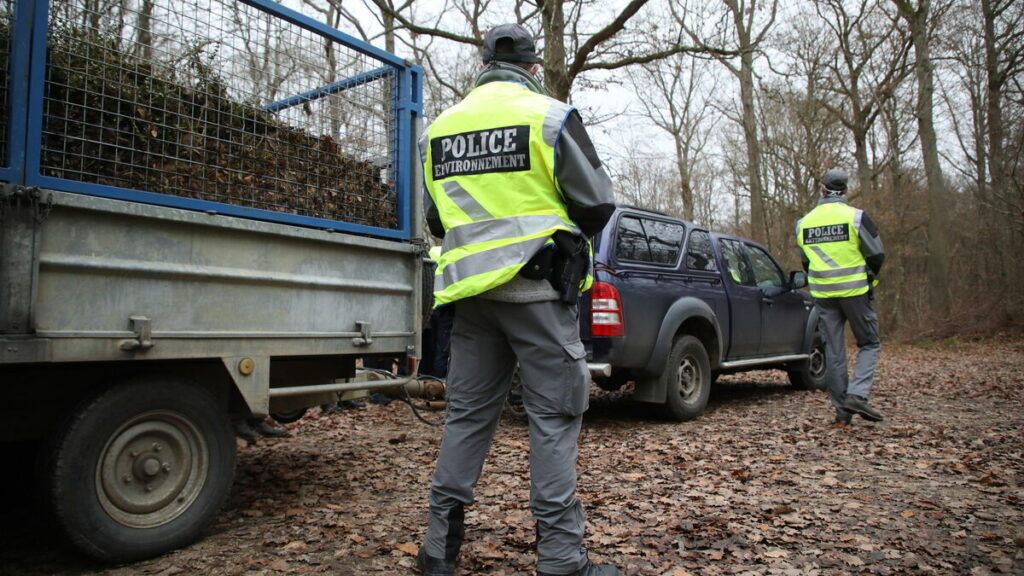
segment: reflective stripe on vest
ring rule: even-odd
[[[867,293],[870,288],[865,260],[861,252],[858,231],[863,212],[842,202],[832,202],[819,205],[802,219],[799,224],[798,243],[809,261],[808,280],[811,295],[820,298],[851,297]]]
[[[511,82],[491,82],[475,89],[460,103],[442,113],[430,128],[425,145],[424,179],[446,232],[435,278],[435,305],[442,305],[479,294],[510,281],[527,261],[548,242],[555,231],[564,230],[579,234],[579,230],[569,217],[555,184],[555,145],[572,107],[547,97],[532,93],[522,85]]]

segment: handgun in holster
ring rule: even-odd
[[[580,288],[589,267],[590,254],[587,240],[582,236],[578,236],[566,231],[558,230],[552,237],[555,247],[552,257],[551,275],[549,280],[555,290],[559,293],[560,301],[566,304],[576,304],[580,294]]]

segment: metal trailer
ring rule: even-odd
[[[396,57],[268,0],[0,0],[0,442],[38,445],[37,486],[70,541],[87,554],[104,560],[127,561],[153,556],[194,541],[223,504],[233,480],[236,452],[231,420],[268,414],[293,415],[362,384],[347,383],[361,357],[415,358],[423,312],[423,249],[414,184],[419,181],[414,145],[421,109],[421,70]],[[402,385],[409,379],[396,377],[376,385]]]

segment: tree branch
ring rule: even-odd
[[[623,58],[612,62],[594,62],[584,64],[577,72],[583,72],[593,70],[611,70],[633,65],[650,63],[676,54],[685,53],[708,54],[716,56],[738,56],[741,51],[726,50],[705,46],[686,46],[678,45],[667,50]]]
[[[406,29],[411,32],[417,34],[434,36],[443,38],[457,42],[477,46],[482,46],[482,40],[472,37],[459,35],[439,28],[424,27],[416,24],[404,16],[398,11],[393,8],[387,0],[371,0],[380,10],[392,17]]]
[[[572,63],[569,67],[569,76],[574,77],[582,71],[588,59],[599,44],[609,39],[623,29],[625,25],[643,6],[647,4],[648,0],[631,0],[629,4],[619,13],[618,17],[605,27],[593,35],[577,50]]]

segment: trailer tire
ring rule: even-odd
[[[284,424],[292,423],[297,421],[304,417],[307,412],[307,408],[301,408],[299,409],[283,412],[270,413],[270,417],[279,423]]]
[[[694,419],[704,411],[710,395],[711,381],[710,362],[705,347],[699,339],[689,334],[677,338],[674,342],[661,377],[665,382],[666,396],[664,410],[667,416],[678,421],[686,421]]]
[[[48,487],[55,517],[70,541],[85,554],[107,562],[129,562],[155,556],[195,541],[226,500],[235,475],[235,442],[230,423],[211,394],[197,385],[171,376],[150,376],[115,385],[87,398],[70,415],[51,447]]]

